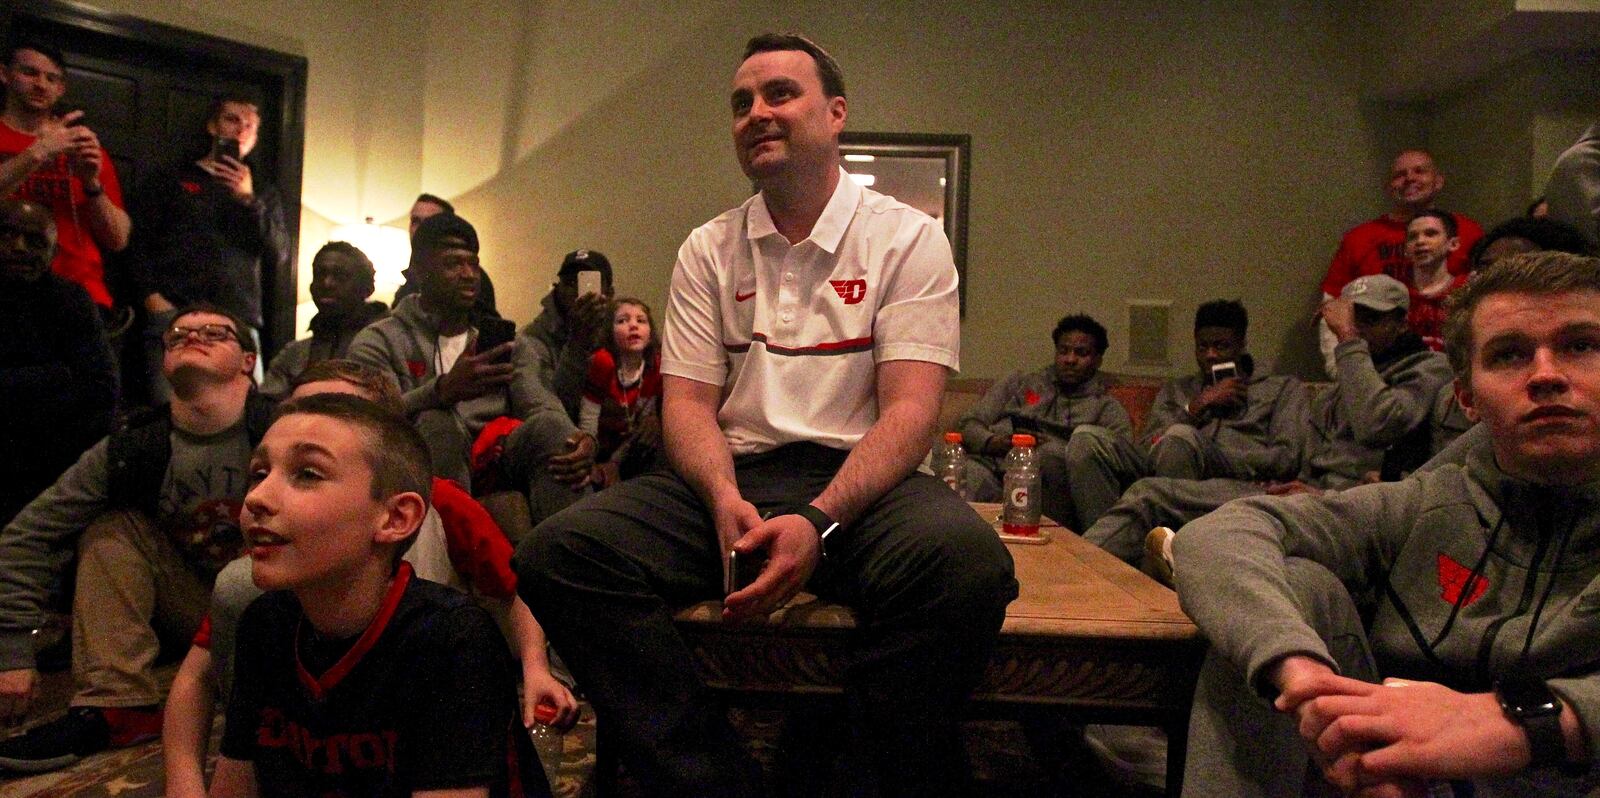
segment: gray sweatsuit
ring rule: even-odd
[[[1192,374],[1165,381],[1148,415],[1143,443],[1150,451],[1151,475],[1195,480],[1220,477],[1250,480],[1279,480],[1292,478],[1300,471],[1302,432],[1309,411],[1304,384],[1296,377],[1279,375],[1252,377],[1246,381],[1245,405],[1234,415],[1224,418],[1197,418],[1189,414],[1186,407],[1206,386],[1200,375]]]

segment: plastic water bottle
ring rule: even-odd
[[[1031,536],[1039,534],[1041,514],[1041,480],[1034,449],[1036,441],[1033,435],[1015,433],[1012,437],[1012,448],[1005,458],[1004,465],[1002,529],[1005,534]]]
[[[560,763],[564,754],[564,735],[551,724],[556,719],[557,710],[552,704],[540,703],[535,706],[535,724],[527,729],[547,780],[553,789],[556,782]]]
[[[933,464],[937,475],[964,500],[971,500],[971,494],[966,477],[967,456],[963,446],[961,432],[950,431],[945,433],[943,444],[936,448]]]

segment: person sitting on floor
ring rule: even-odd
[[[660,400],[661,396],[660,349],[650,308],[640,300],[626,296],[614,302],[612,329],[607,344],[592,354],[580,413],[580,427],[599,441],[594,475],[590,481],[598,488],[605,488],[643,472],[654,464],[660,443]]]
[[[1195,357],[1199,372],[1168,380],[1163,385],[1151,408],[1144,443],[1149,449],[1150,475],[1195,480],[1218,477],[1262,481],[1292,480],[1300,471],[1301,431],[1308,414],[1305,386],[1292,376],[1257,376],[1247,348],[1248,313],[1240,301],[1213,300],[1198,307],[1194,322]]]
[[[1264,483],[1231,479],[1188,480],[1153,477],[1136,481],[1123,496],[1083,537],[1133,565],[1141,565],[1166,578],[1171,530],[1236,498],[1264,493],[1282,494],[1349,487],[1379,479],[1386,468],[1398,468],[1402,462],[1418,465],[1428,457],[1428,416],[1438,388],[1450,380],[1450,367],[1444,354],[1429,350],[1406,324],[1409,294],[1405,285],[1386,275],[1370,275],[1348,283],[1341,298],[1324,305],[1321,313],[1340,340],[1337,351],[1338,377],[1332,388],[1319,395],[1312,408],[1299,478],[1289,482]]]
[[[27,711],[37,685],[31,634],[41,625],[55,548],[77,546],[77,568],[71,620],[74,695],[67,715],[0,743],[0,768],[31,772],[63,768],[96,751],[153,739],[160,732],[162,691],[153,668],[160,649],[159,630],[189,638],[200,624],[215,574],[243,551],[238,521],[250,450],[265,432],[273,403],[256,392],[251,376],[256,355],[246,323],[221,309],[199,306],[179,311],[165,337],[164,372],[174,391],[173,403],[138,416],[94,446],[0,531],[0,722],[18,719]]]
[[[1190,798],[1318,795],[1324,779],[1346,795],[1584,796],[1600,785],[1595,737],[1600,731],[1600,676],[1593,645],[1600,630],[1600,560],[1593,555],[1600,543],[1600,259],[1547,252],[1510,258],[1474,276],[1454,299],[1445,334],[1463,405],[1489,432],[1461,461],[1410,478],[1333,493],[1237,501],[1182,528],[1173,550],[1180,604],[1212,644],[1199,676],[1191,719],[1184,794]]]
[[[402,557],[413,566],[416,576],[483,597],[521,662],[523,683],[522,721],[526,727],[535,723],[536,709],[542,703],[552,711],[551,725],[565,729],[577,720],[577,704],[569,689],[552,675],[543,631],[515,591],[515,577],[510,564],[512,550],[504,534],[485,509],[454,483],[435,477],[432,482],[431,504],[414,541]],[[251,562],[247,556],[228,564],[217,577],[209,611],[173,681],[163,723],[163,760],[168,798],[206,795],[203,773],[217,695],[226,700],[231,693],[234,645],[240,615],[262,591],[251,580]],[[404,415],[399,391],[384,374],[354,361],[334,359],[316,363],[300,375],[290,399],[322,393],[348,393],[371,400],[395,413]]]
[[[284,396],[307,367],[323,361],[343,357],[355,335],[368,324],[382,317],[389,310],[384,303],[367,301],[375,289],[375,269],[370,259],[358,248],[346,242],[334,241],[324,245],[313,258],[310,292],[318,312],[309,322],[310,336],[286,344],[271,361],[261,387],[262,392],[272,396]]]
[[[508,340],[479,351],[479,328],[489,326],[487,320],[472,315],[479,277],[477,234],[469,222],[449,213],[424,219],[413,239],[412,270],[421,292],[400,300],[391,315],[359,331],[349,348],[348,358],[388,372],[401,388],[406,410],[429,446],[435,475],[454,480],[481,496],[493,483],[527,493],[534,523],[581,497],[591,472],[595,438],[577,429],[558,401],[541,385],[527,340],[508,329]]]
[[[611,262],[604,254],[595,250],[581,249],[566,254],[559,268],[557,279],[550,291],[541,301],[541,311],[520,333],[528,343],[540,382],[558,398],[574,420],[578,419],[585,380],[595,347],[603,344],[600,339],[609,319],[614,288]],[[598,273],[600,291],[579,294],[579,275],[586,272]]]
[[[1066,524],[1088,524],[1112,504],[1124,486],[1145,469],[1145,459],[1132,442],[1132,421],[1121,403],[1107,393],[1105,380],[1098,372],[1109,342],[1105,328],[1088,315],[1076,314],[1060,318],[1051,335],[1056,353],[1052,364],[1031,372],[1018,371],[995,383],[957,422],[969,457],[966,476],[975,501],[1000,501],[1004,458],[1011,448],[1011,435],[1018,433],[1034,434],[1040,470],[1043,514]]]
[[[510,652],[490,615],[459,592],[417,577],[402,557],[427,513],[431,482],[428,448],[404,417],[359,396],[329,392],[288,401],[250,459],[250,485],[240,520],[249,540],[253,582],[268,592],[251,603],[239,622],[234,679],[211,796],[430,795],[503,795],[515,784],[520,795],[550,795],[527,734],[517,722],[515,671]]]

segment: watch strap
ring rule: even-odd
[[[1535,767],[1565,765],[1567,760],[1566,741],[1559,722],[1563,703],[1540,681],[1519,682],[1514,685],[1496,683],[1495,692],[1504,713],[1523,728],[1529,742],[1531,757],[1530,765]]]
[[[840,525],[820,509],[809,503],[794,508],[791,512],[804,518],[811,523],[818,534],[821,551],[825,558],[828,554],[829,537],[839,529]]]

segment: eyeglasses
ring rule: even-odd
[[[184,343],[192,333],[201,341],[205,343],[218,343],[230,340],[238,340],[233,328],[225,324],[211,323],[195,327],[175,326],[165,331],[162,337],[164,347],[168,350],[176,349]]]

